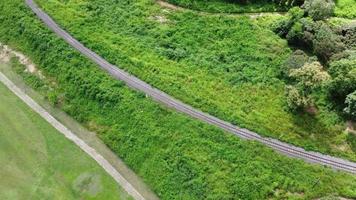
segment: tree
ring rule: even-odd
[[[296,84],[301,87],[303,90],[308,92],[315,89],[319,88],[325,85],[330,79],[330,75],[325,71],[324,71],[322,66],[320,63],[315,61],[315,62],[310,63],[306,63],[300,68],[291,70],[290,77],[295,79],[298,83]]]
[[[333,55],[342,52],[345,48],[345,44],[341,41],[341,37],[337,35],[332,31],[328,25],[323,22],[317,22],[318,26],[316,28],[315,32],[316,32],[313,39],[313,49],[315,54],[325,62],[329,60]]]
[[[296,80],[297,84],[294,86],[287,86],[286,90],[287,94],[287,101],[288,105],[292,110],[296,110],[300,109],[305,108],[312,105],[313,103],[311,96],[312,92],[317,89],[321,88],[323,86],[329,81],[330,77],[328,73],[324,70],[319,62],[313,62],[311,63],[306,63],[300,68],[296,69],[292,69],[290,73],[290,77]]]
[[[310,62],[317,61],[317,58],[315,57],[309,57],[304,51],[300,50],[297,50],[292,53],[284,64],[282,69],[282,73],[283,77],[288,78],[289,76],[290,70],[295,69],[301,68],[305,63]]]
[[[347,48],[352,49],[356,49],[356,23],[351,23],[341,28],[340,35],[344,36],[343,37],[342,39],[345,44]]]
[[[322,20],[332,16],[334,12],[335,4],[333,0],[306,0],[303,6],[303,7],[309,16],[313,18],[315,20]]]
[[[344,108],[345,113],[346,113],[350,116],[352,120],[356,120],[356,89],[354,92],[348,95],[347,96],[345,103],[347,105],[345,109]]]
[[[312,101],[309,95],[305,95],[302,90],[294,86],[289,85],[286,88],[287,104],[290,109],[294,111],[301,110],[299,109],[305,108],[311,105],[312,103]]]
[[[343,104],[347,95],[356,90],[356,52],[348,52],[349,56],[347,57],[330,63],[329,71],[331,75],[333,78],[329,85],[328,86],[328,90],[330,95],[334,101],[338,104]]]

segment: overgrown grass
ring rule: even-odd
[[[35,113],[13,94],[0,82],[0,160],[1,164],[0,169],[0,199],[127,199],[128,197],[126,193],[120,189],[116,182],[93,160]]]
[[[291,113],[286,107],[284,83],[278,78],[283,64],[291,51],[285,42],[266,28],[262,28],[246,17],[211,16],[201,15],[190,12],[174,12],[164,11],[152,1],[145,0],[121,2],[106,0],[97,0],[91,1],[77,0],[63,2],[56,0],[49,1],[39,0],[40,5],[64,27],[87,46],[97,52],[111,62],[115,64],[173,96],[193,106],[220,118],[255,131],[266,136],[277,138],[303,147],[307,149],[344,157],[349,159],[356,160],[356,154],[351,148],[343,131],[345,127],[343,120],[328,108],[332,107],[324,101],[318,101],[318,115],[298,114]]]
[[[309,165],[299,160],[287,158],[257,143],[241,140],[218,129],[162,107],[144,95],[130,89],[107,75],[44,27],[24,5],[22,0],[5,0],[0,3],[0,10],[2,18],[0,22],[0,41],[7,43],[30,56],[47,78],[43,82],[45,87],[51,87],[47,90],[37,89],[46,95],[50,94],[51,98],[56,97],[54,103],[99,134],[103,141],[122,158],[137,173],[145,180],[162,199],[311,199],[331,194],[349,197],[356,197],[356,177],[349,174],[338,173],[318,166]],[[26,81],[30,84],[34,81]]]
[[[251,0],[245,4],[238,3],[231,0],[166,0],[168,2],[181,7],[188,8],[194,10],[215,13],[240,13],[263,12],[287,11],[289,8],[279,6],[279,5],[269,1],[263,0]]]
[[[356,0],[336,0],[336,2],[335,15],[338,17],[342,17],[352,19],[356,19]]]

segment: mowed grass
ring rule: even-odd
[[[342,17],[351,19],[355,19],[356,17],[356,0],[336,0],[335,16],[336,15],[338,17]]]
[[[334,112],[330,109],[331,105],[322,99],[317,101],[318,112],[316,116],[305,114],[296,114],[289,111],[286,105],[285,90],[285,83],[279,79],[281,68],[291,52],[286,42],[269,30],[258,25],[247,17],[238,17],[203,15],[192,12],[176,12],[160,8],[154,1],[144,0],[119,2],[111,0],[76,0],[64,1],[54,0],[50,1],[38,0],[37,2],[62,26],[87,46],[111,62],[173,96],[195,107],[239,126],[248,128],[263,135],[276,138],[312,150],[356,160],[356,154],[351,148],[347,140],[347,134],[343,132],[346,128],[343,120]]]
[[[128,199],[128,195],[120,189],[117,183],[93,160],[72,143],[59,133],[55,129],[36,114],[2,84],[0,82],[0,181],[0,200],[31,199]]]

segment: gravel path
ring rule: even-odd
[[[75,143],[79,147],[97,162],[109,175],[113,177],[116,182],[130,195],[137,200],[144,200],[145,198],[125,179],[109,162],[94,149],[87,144],[68,129],[51,115],[43,108],[39,105],[31,98],[21,90],[2,73],[0,71],[0,81],[15,94],[33,110],[37,113],[68,139]]]
[[[87,48],[59,26],[55,21],[36,5],[33,0],[26,0],[26,3],[43,23],[74,48],[98,65],[100,68],[108,73],[116,79],[125,82],[130,87],[144,93],[149,96],[154,100],[168,107],[202,121],[220,128],[243,139],[254,140],[266,145],[279,152],[290,157],[299,158],[311,163],[319,164],[331,167],[334,169],[341,170],[356,174],[356,163],[346,160],[315,152],[307,151],[303,149],[280,141],[275,139],[267,138],[261,136],[254,132],[239,127],[196,109],[155,88],[134,76],[130,75],[119,67],[111,64],[94,52]]]

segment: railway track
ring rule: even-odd
[[[36,4],[33,0],[25,0],[26,3],[37,16],[38,18],[42,20],[45,25],[74,48],[93,61],[102,69],[109,73],[113,77],[124,82],[132,88],[143,92],[158,102],[166,106],[205,122],[223,129],[239,137],[244,139],[257,141],[264,144],[281,153],[290,157],[302,159],[308,162],[322,165],[330,167],[334,169],[356,174],[356,163],[346,160],[315,152],[307,151],[301,148],[274,139],[263,137],[254,132],[232,125],[232,124],[217,118],[213,116],[198,110],[178,100],[155,88],[143,81],[129,74],[118,67],[111,64],[94,52],[87,48],[59,26],[54,20],[41,9]]]

